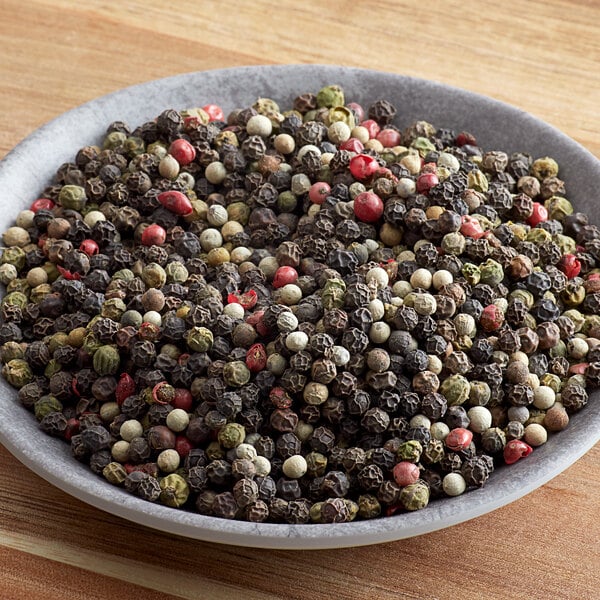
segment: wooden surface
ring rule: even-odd
[[[492,3],[467,0],[421,3],[398,1],[358,2],[354,0],[253,2],[212,1],[192,2],[137,1],[89,2],[0,0],[0,157],[39,125],[84,101],[128,85],[182,72],[246,64],[312,62],[375,68],[437,80],[496,97],[531,112],[559,128],[600,157],[600,3],[596,0],[508,0]],[[42,481],[0,447],[0,599],[4,599],[199,598],[219,599],[324,598],[485,598],[571,598],[580,600],[600,598],[600,449],[598,445],[571,468],[535,492],[509,506],[450,529],[411,539],[378,546],[334,551],[294,552],[242,549],[192,541],[140,527],[87,506]],[[5,190],[0,190],[4,202],[10,201]]]

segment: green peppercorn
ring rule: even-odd
[[[12,359],[5,364],[2,369],[2,375],[12,387],[20,388],[33,380],[33,373],[28,363],[22,359]]]
[[[151,263],[142,268],[141,278],[148,287],[153,288],[161,288],[167,283],[167,276],[165,270],[158,263]]]
[[[196,352],[205,352],[209,351],[215,341],[212,333],[208,328],[195,326],[189,330],[186,335],[186,342],[190,349]]]
[[[76,185],[64,185],[61,189],[58,196],[58,202],[63,208],[81,211],[84,207],[87,201],[85,189],[83,187]]]
[[[222,447],[228,449],[236,447],[244,441],[245,435],[245,428],[241,425],[237,423],[228,423],[219,430],[218,437],[219,442]]]
[[[26,295],[21,292],[11,292],[4,296],[1,302],[2,306],[16,306],[22,309],[28,304],[28,300]]]
[[[341,279],[338,278],[328,279],[323,287],[321,295],[323,306],[326,310],[331,310],[335,308],[343,308],[346,289],[346,283]]]
[[[504,272],[502,266],[496,261],[492,259],[489,259],[480,265],[481,282],[494,287],[501,283],[504,278]]]
[[[63,407],[62,403],[54,396],[50,395],[45,395],[35,402],[34,407],[34,412],[35,416],[38,421],[42,421],[44,417],[53,412],[58,412],[62,411]]]
[[[127,309],[126,305],[121,299],[117,298],[112,298],[105,301],[102,306],[101,312],[101,316],[110,319],[114,321],[119,321],[124,313]]]
[[[459,374],[455,374],[446,378],[442,383],[440,387],[440,392],[447,400],[449,406],[460,405],[464,403],[469,397],[471,387],[468,380],[463,376]]]
[[[118,372],[120,364],[120,356],[116,346],[104,345],[97,349],[93,356],[93,365],[94,369],[100,376],[109,375],[114,375]]]
[[[17,359],[23,359],[25,354],[25,349],[24,344],[21,344],[14,341],[7,341],[0,349],[0,359],[3,364],[7,363],[12,360]]]
[[[419,462],[423,449],[422,445],[419,441],[415,440],[408,440],[400,445],[396,453],[396,456],[399,461],[408,461],[414,463]]]
[[[359,509],[358,514],[361,518],[368,519],[374,518],[378,517],[381,513],[381,505],[377,498],[370,494],[366,494],[359,496],[358,503]]]
[[[244,362],[240,361],[233,361],[225,364],[223,368],[223,378],[226,384],[235,387],[241,387],[245,385],[249,382],[251,374],[250,371]]]
[[[423,480],[418,480],[417,482],[408,485],[403,488],[400,494],[400,502],[407,510],[411,511],[423,509],[429,502],[429,487]]]
[[[478,169],[474,169],[469,171],[467,175],[467,182],[468,188],[480,192],[484,193],[488,191],[489,184],[488,180],[486,176],[483,172]]]
[[[172,473],[159,480],[161,492],[159,497],[159,501],[164,504],[176,508],[181,507],[186,503],[189,496],[189,487],[184,478],[180,474]]]
[[[325,107],[329,108],[334,107],[343,107],[345,103],[344,92],[340,85],[329,85],[320,89],[316,96],[317,107]]]
[[[22,248],[18,247],[9,247],[3,250],[2,255],[0,262],[3,266],[5,264],[14,266],[19,272],[24,269],[26,262],[26,253]],[[10,280],[5,283],[8,283],[16,277],[16,272],[14,277],[10,277]]]
[[[435,146],[428,138],[419,136],[414,139],[410,144],[410,148],[417,150],[421,158],[424,158],[427,154],[436,150]]]

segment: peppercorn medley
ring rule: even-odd
[[[147,500],[223,518],[292,523],[336,523],[422,509],[434,497],[455,496],[484,484],[496,466],[514,463],[568,425],[569,417],[588,402],[587,388],[600,385],[600,230],[572,208],[553,158],[481,150],[472,133],[456,133],[421,120],[401,131],[394,123],[397,108],[382,99],[365,108],[346,99],[339,85],[297,96],[292,109],[282,112],[274,100],[262,98],[225,118],[218,105],[183,111],[168,110],[132,131],[122,122],[111,123],[101,146],[86,146],[58,169],[55,179],[4,234],[0,278],[7,290],[1,303],[0,350],[2,373],[45,432],[70,442],[73,455],[109,482]]]

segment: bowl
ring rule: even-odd
[[[346,90],[346,98],[367,104],[385,98],[399,108],[396,123],[402,128],[421,118],[441,127],[471,131],[482,148],[530,152],[534,157],[551,156],[557,160],[571,200],[577,209],[588,213],[593,220],[598,221],[597,191],[600,187],[600,162],[581,146],[556,129],[521,110],[483,96],[435,82],[375,71],[333,66],[293,65],[244,67],[185,74],[133,86],[102,97],[67,112],[31,134],[0,162],[0,195],[5,209],[0,216],[0,231],[9,227],[20,210],[29,206],[47,184],[61,163],[71,159],[80,147],[100,141],[108,123],[121,119],[134,126],[154,117],[166,108],[182,109],[214,102],[228,110],[249,105],[260,96],[272,98],[288,107],[297,95],[336,82]],[[20,461],[43,478],[68,493],[107,512],[156,529],[196,539],[243,546],[286,549],[312,549],[335,548],[380,543],[423,534],[471,519],[507,504],[537,488],[574,463],[600,439],[600,411],[599,392],[592,393],[587,408],[573,416],[567,429],[550,437],[547,443],[527,458],[511,466],[497,469],[484,487],[457,497],[432,502],[425,509],[384,518],[340,524],[259,524],[205,516],[143,501],[106,482],[72,457],[68,444],[41,434],[34,416],[19,404],[15,390],[2,380],[0,384],[0,442]]]

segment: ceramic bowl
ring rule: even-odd
[[[123,120],[134,126],[154,117],[166,108],[182,109],[217,102],[227,111],[249,105],[259,97],[271,97],[284,106],[290,106],[294,96],[335,82],[343,86],[347,98],[364,104],[385,98],[399,108],[396,123],[402,128],[421,118],[441,127],[471,131],[483,148],[530,152],[534,157],[551,156],[558,160],[571,202],[598,223],[600,176],[600,162],[581,146],[551,126],[518,109],[486,97],[438,83],[376,71],[332,66],[297,65],[248,67],[184,74],[135,86],[99,98],[66,113],[31,134],[0,162],[1,232],[11,225],[17,214],[37,197],[61,163],[71,159],[81,146],[99,142],[109,122]],[[536,489],[575,462],[600,439],[600,403],[594,391],[586,408],[572,418],[567,430],[554,435],[525,460],[496,470],[484,488],[457,497],[432,502],[426,509],[385,518],[341,524],[313,524],[307,525],[259,524],[213,518],[142,501],[107,483],[73,458],[66,443],[41,434],[35,418],[18,403],[16,391],[2,380],[0,399],[0,442],[30,469],[64,491],[103,510],[156,529],[203,540],[245,546],[290,549],[333,548],[377,543],[414,536],[447,527],[499,508]]]

